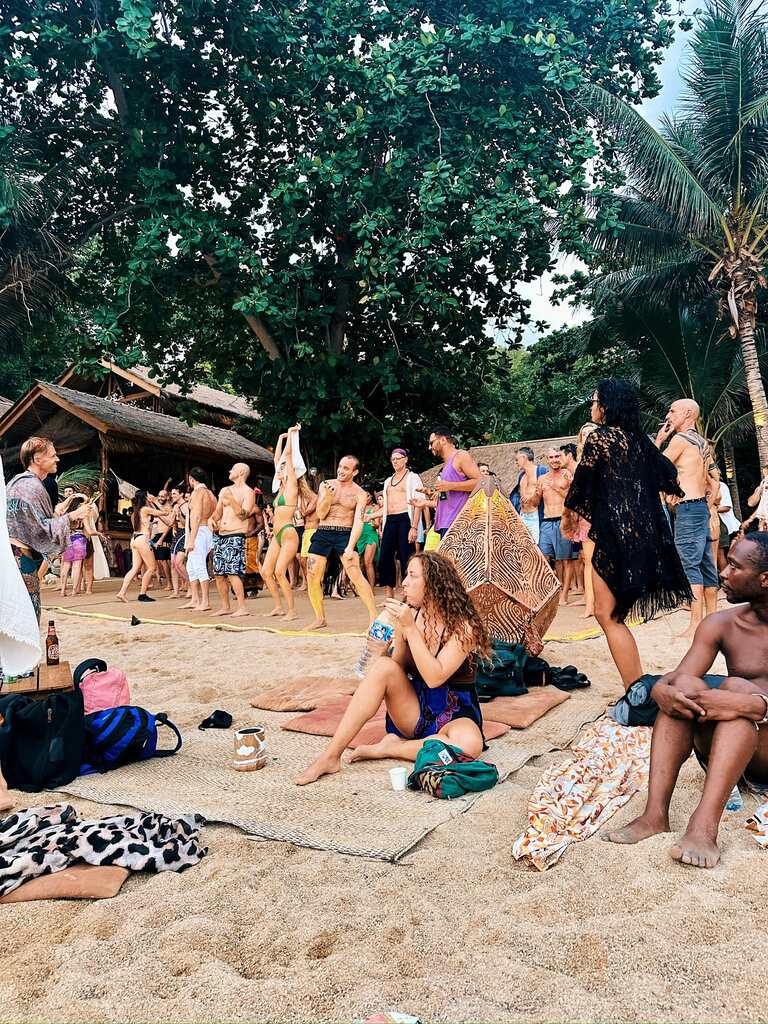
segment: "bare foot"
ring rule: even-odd
[[[581,597],[577,599],[572,602],[573,606],[578,606],[585,605],[586,603],[585,598],[584,600],[583,594]]]
[[[301,786],[316,782],[320,778],[325,775],[338,773],[341,769],[341,762],[340,758],[335,758],[325,755],[323,755],[317,759],[303,772],[295,778],[295,784]]]
[[[349,763],[364,760],[372,760],[399,757],[398,753],[402,744],[402,740],[398,737],[392,734],[387,734],[381,741],[371,745],[363,745],[355,749],[348,759]]]
[[[286,613],[284,617],[285,621],[292,621],[298,619],[298,614],[293,610]]]
[[[198,610],[196,604],[188,602],[181,606],[182,610],[188,609],[189,610]]]
[[[642,841],[654,835],[669,832],[670,828],[668,820],[662,820],[641,815],[624,827],[601,835],[602,840],[610,843],[631,845]]]
[[[561,596],[559,600],[559,605],[562,606],[567,606],[568,604],[568,596],[564,594],[561,594]]]
[[[698,830],[689,824],[688,829],[680,841],[671,848],[670,852],[673,859],[686,865],[704,868],[711,868],[716,866],[720,859],[720,851],[717,845],[706,832]]]
[[[196,610],[201,612],[205,612],[210,610],[210,606],[209,604],[205,604],[200,606],[196,608]]]
[[[325,620],[321,620],[315,619],[310,625],[306,627],[309,630],[316,630],[320,629],[325,628],[327,624]]]
[[[222,608],[216,612],[212,613],[212,617],[218,617],[227,616],[233,614],[229,608]]]
[[[262,613],[264,617],[279,617],[284,615],[282,607],[278,606],[267,613]]]
[[[232,612],[232,617],[249,617],[250,613],[247,609],[243,608]]]
[[[128,599],[122,594],[118,592],[115,596],[117,600],[118,600],[124,603],[128,603]]]
[[[585,619],[594,617],[594,610],[587,608],[583,613],[581,617]]]

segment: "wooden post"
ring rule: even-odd
[[[100,488],[99,511],[104,516],[105,524],[105,528],[107,525],[107,493],[109,466],[109,461],[108,450],[106,444],[106,435],[99,432],[100,446],[100,461],[101,467]]]

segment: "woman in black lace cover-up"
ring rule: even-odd
[[[567,536],[578,528],[577,515],[591,523],[589,536],[595,544],[593,559],[595,615],[606,636],[612,656],[626,688],[643,674],[637,643],[624,621],[629,614],[647,620],[660,612],[673,610],[693,598],[675,544],[660,493],[682,497],[675,468],[641,429],[637,394],[626,380],[609,380],[598,383],[592,401],[592,420],[600,425],[587,439],[565,502],[566,510],[562,520],[562,532]]]

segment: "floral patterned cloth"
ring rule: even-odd
[[[768,801],[758,807],[754,814],[747,819],[745,826],[749,831],[753,833],[756,841],[761,848],[768,848]]]
[[[628,728],[604,716],[587,727],[572,749],[574,759],[569,765],[555,764],[546,769],[528,802],[528,829],[513,842],[512,852],[515,859],[523,859],[542,872],[556,863],[571,843],[585,840],[594,834],[639,790],[647,785],[652,728],[643,726]]]

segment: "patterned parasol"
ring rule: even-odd
[[[509,500],[499,491],[491,479],[485,478],[480,481],[440,544],[439,553],[452,559],[494,642],[523,643],[530,654],[538,655],[543,646],[543,637],[555,617],[561,588],[560,583]]]

